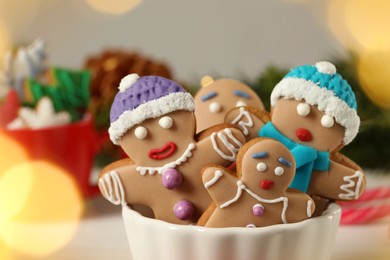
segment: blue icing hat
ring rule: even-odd
[[[345,128],[344,144],[350,143],[357,135],[360,123],[360,119],[357,114],[357,105],[355,96],[349,84],[344,80],[340,74],[336,73],[336,69],[334,65],[328,62],[317,62],[314,66],[310,65],[299,66],[293,69],[276,85],[271,95],[271,105],[274,106],[277,100],[282,97],[286,99],[304,100],[308,104],[317,106],[319,110],[328,115],[333,117],[335,121]]]

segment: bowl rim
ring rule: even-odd
[[[336,203],[331,203],[323,213],[321,216],[316,217],[307,219],[299,222],[283,224],[279,224],[263,227],[256,228],[236,227],[216,228],[210,227],[198,226],[194,224],[187,225],[183,225],[171,223],[161,220],[146,217],[134,210],[129,206],[122,206],[122,214],[124,222],[126,222],[126,216],[130,215],[136,218],[138,222],[142,221],[146,225],[152,225],[157,228],[174,230],[178,230],[192,232],[206,232],[211,234],[228,233],[239,233],[243,232],[247,233],[251,232],[255,234],[273,232],[276,230],[293,230],[302,228],[303,226],[307,226],[313,224],[317,222],[326,221],[332,221],[336,217],[341,215],[341,207]]]

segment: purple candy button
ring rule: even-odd
[[[182,201],[177,202],[174,207],[174,213],[177,218],[181,220],[187,220],[191,218],[194,214],[195,210],[194,205],[190,202],[186,200],[180,200]]]
[[[164,187],[170,190],[176,189],[177,188],[181,185],[182,181],[182,174],[178,171],[175,169],[169,168],[164,171],[162,175],[162,182]]]
[[[264,212],[264,206],[260,204],[255,204],[252,209],[252,212],[254,216],[263,216]]]

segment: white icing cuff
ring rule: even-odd
[[[343,179],[345,183],[344,184],[340,186],[340,190],[344,191],[346,193],[341,193],[337,196],[342,199],[347,200],[357,199],[360,195],[360,191],[364,176],[362,172],[358,171],[356,171],[353,175],[349,176],[345,176]],[[357,182],[355,184],[354,178],[357,178]]]
[[[115,205],[122,205],[122,206],[126,205],[125,196],[125,191],[122,183],[117,172],[113,171],[112,171],[102,176],[99,180],[99,185],[101,189],[103,196],[109,201]]]
[[[230,123],[234,125],[237,124],[242,130],[244,135],[247,136],[248,136],[249,132],[248,128],[252,128],[254,124],[253,125],[253,120],[249,112],[245,110],[245,108],[244,107],[240,107],[240,112],[238,116]],[[247,122],[243,121],[243,119],[247,119]]]
[[[217,170],[216,172],[215,170],[215,174],[213,178],[209,181],[204,184],[204,187],[207,189],[213,185],[223,176],[223,172],[221,170]]]
[[[239,150],[243,145],[238,139],[236,139],[232,133],[231,129],[226,128],[228,129],[224,129],[225,134],[221,131],[217,133],[213,132],[210,138],[211,138],[212,144],[214,149],[220,156],[226,160],[231,161],[235,161],[237,153]],[[218,137],[225,147],[230,151],[231,155],[225,154],[219,147],[216,141],[216,137]],[[235,145],[232,144],[233,141]]]

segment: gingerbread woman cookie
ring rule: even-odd
[[[202,216],[198,224],[210,227],[262,227],[277,224],[298,222],[310,217],[314,211],[315,206],[311,198],[307,195],[303,193],[294,191],[286,191],[294,176],[295,170],[295,163],[294,158],[288,149],[278,141],[267,138],[257,138],[251,140],[242,147],[237,158],[237,177],[232,173],[226,169],[220,166],[211,166],[204,169],[202,173],[202,180],[207,190],[215,203],[213,212],[209,210],[205,212],[206,216]]]
[[[271,120],[259,132],[259,136],[270,137],[278,140],[290,149],[295,158],[297,170],[295,177],[290,187],[298,189],[309,194],[337,200],[348,200],[357,199],[363,192],[365,185],[365,177],[360,168],[354,167],[349,163],[344,164],[332,159],[332,154],[339,150],[343,146],[348,144],[354,139],[358,132],[360,120],[357,114],[356,98],[349,84],[337,73],[334,65],[328,62],[318,62],[314,66],[308,65],[298,67],[291,70],[275,87],[271,95]]]
[[[224,79],[214,80],[208,76],[204,76],[201,81],[202,88],[197,92],[194,98],[195,100],[195,115],[197,119],[197,132],[200,132],[211,126],[223,123],[226,113],[231,109],[235,107],[250,106],[264,112],[264,105],[260,98],[250,87],[239,81],[231,79]]]
[[[175,82],[162,77],[154,76],[139,77],[135,74],[131,74],[122,79],[119,90],[111,107],[109,135],[113,143],[120,145],[133,162],[123,161],[110,165],[102,171],[99,180],[99,186],[105,198],[117,205],[140,204],[149,206],[153,211],[155,218],[177,224],[195,223],[201,214],[212,201],[204,188],[199,174],[204,166],[211,163],[221,164],[226,166],[235,161],[237,152],[246,140],[240,130],[235,128],[220,127],[209,135],[200,140],[195,138],[195,130],[194,101],[191,95]]]

